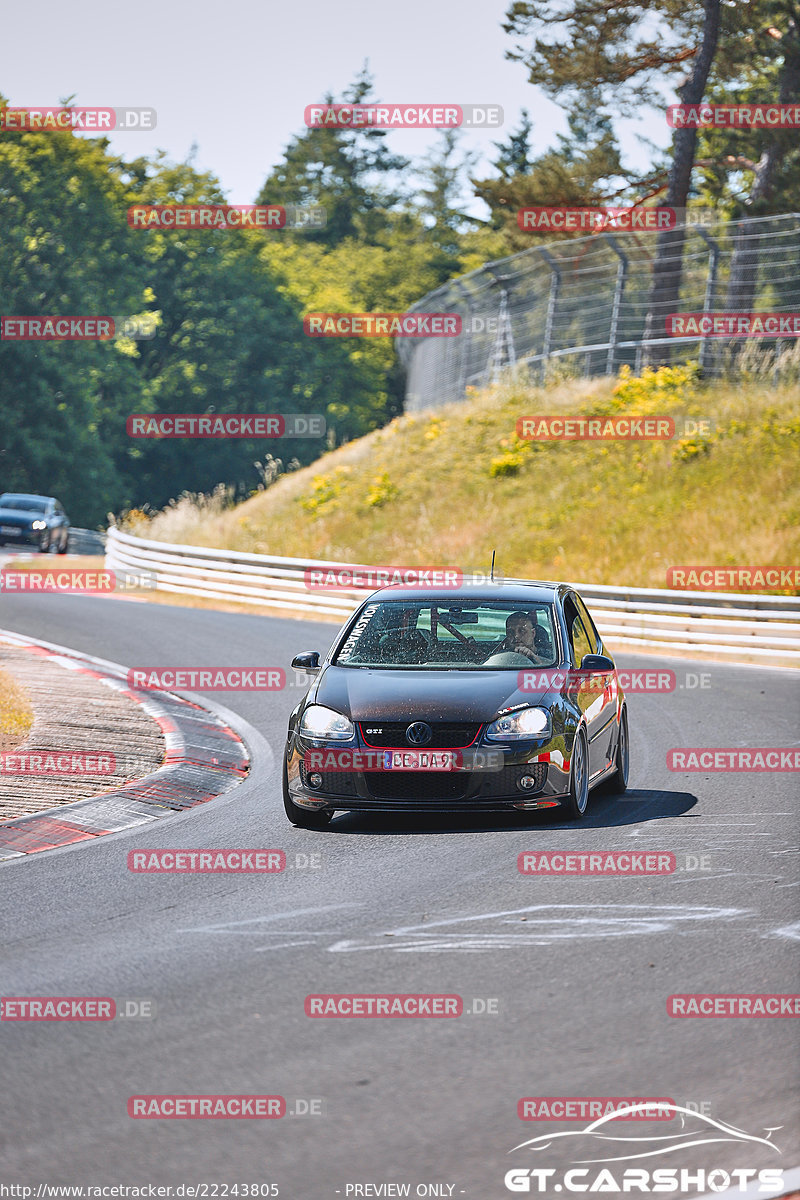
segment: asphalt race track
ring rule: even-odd
[[[227,795],[172,820],[0,865],[1,993],[5,996],[104,996],[155,1000],[156,1018],[108,1022],[4,1022],[0,1027],[0,1152],[4,1182],[26,1184],[278,1184],[280,1196],[305,1200],[403,1193],[355,1190],[355,1185],[410,1184],[410,1193],[493,1200],[512,1195],[502,1181],[510,1167],[567,1167],[579,1159],[567,1138],[537,1156],[511,1148],[551,1130],[580,1129],[587,1121],[545,1125],[518,1119],[520,1097],[666,1097],[770,1141],[685,1146],[675,1166],[695,1168],[795,1168],[800,1162],[795,1026],[789,1019],[671,1019],[665,1006],[670,993],[790,993],[796,991],[798,779],[790,774],[674,774],[665,765],[671,746],[797,746],[798,675],[787,671],[622,656],[620,666],[661,665],[708,676],[709,687],[628,697],[632,743],[631,791],[621,801],[595,792],[585,823],[569,827],[543,815],[517,818],[339,817],[325,834],[296,830],[283,815],[278,774],[285,724],[298,693],[214,693],[233,715],[255,758],[250,779]],[[336,626],[87,597],[56,595],[0,599],[0,626],[132,666],[288,666],[294,652],[328,647]],[[699,869],[639,878],[530,878],[516,870],[521,850],[666,850]],[[126,1114],[130,1095],[149,1094],[280,1094],[290,1110],[321,1099],[321,1113],[270,1120],[134,1120]],[[127,852],[140,847],[284,848],[290,868],[278,875],[136,875],[126,869]],[[494,999],[497,1013],[466,1012],[456,1019],[310,1019],[303,1011],[308,993],[458,993],[466,1010]],[[320,855],[316,868],[295,866],[297,856]]]

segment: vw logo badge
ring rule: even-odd
[[[411,724],[406,731],[406,738],[409,744],[417,746],[422,746],[426,745],[431,741],[432,735],[432,728],[427,724],[421,721]]]

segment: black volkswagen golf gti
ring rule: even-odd
[[[283,772],[284,804],[291,822],[306,829],[324,829],[337,810],[429,812],[560,809],[568,819],[580,819],[586,811],[590,789],[604,781],[618,794],[627,788],[629,753],[627,710],[615,669],[581,597],[566,583],[504,582],[460,585],[457,590],[390,587],[371,594],[340,631],[323,663],[317,651],[296,655],[292,665],[317,677],[290,717]]]

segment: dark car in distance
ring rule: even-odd
[[[292,666],[316,676],[308,691],[290,716],[283,768],[284,805],[291,822],[307,829],[324,829],[336,811],[460,812],[560,809],[568,819],[580,819],[586,811],[590,789],[603,782],[619,794],[628,787],[629,751],[627,708],[616,669],[579,594],[567,583],[509,582],[465,583],[454,589],[388,587],[372,594],[344,625],[323,662],[315,650],[295,656]]]
[[[67,553],[70,523],[58,499],[33,494],[3,493],[0,497],[0,544],[11,543],[37,547],[40,552]]]

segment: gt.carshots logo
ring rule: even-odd
[[[764,1130],[766,1137],[754,1135],[693,1109],[667,1100],[637,1101],[601,1116],[582,1129],[550,1132],[528,1140],[514,1147],[509,1154],[525,1151],[538,1159],[558,1143],[560,1152],[572,1147],[576,1167],[516,1166],[504,1172],[504,1185],[509,1192],[545,1194],[563,1193],[658,1194],[740,1193],[774,1195],[784,1190],[782,1169],[747,1167],[725,1170],[715,1164],[706,1168],[632,1166],[625,1166],[625,1162],[656,1157],[677,1159],[688,1147],[702,1145],[709,1156],[714,1143],[723,1143],[726,1158],[730,1157],[730,1143],[749,1148],[763,1160],[765,1148],[778,1156],[782,1152],[770,1138],[776,1127]],[[676,1133],[616,1131],[617,1122],[629,1120],[668,1120],[680,1114],[682,1127]],[[645,1116],[647,1105],[656,1105],[657,1111]],[[623,1144],[609,1150],[609,1142]]]
[[[303,328],[306,335],[312,337],[457,337],[462,331],[462,319],[459,313],[443,313],[353,312],[349,313],[315,312],[304,315]]]

